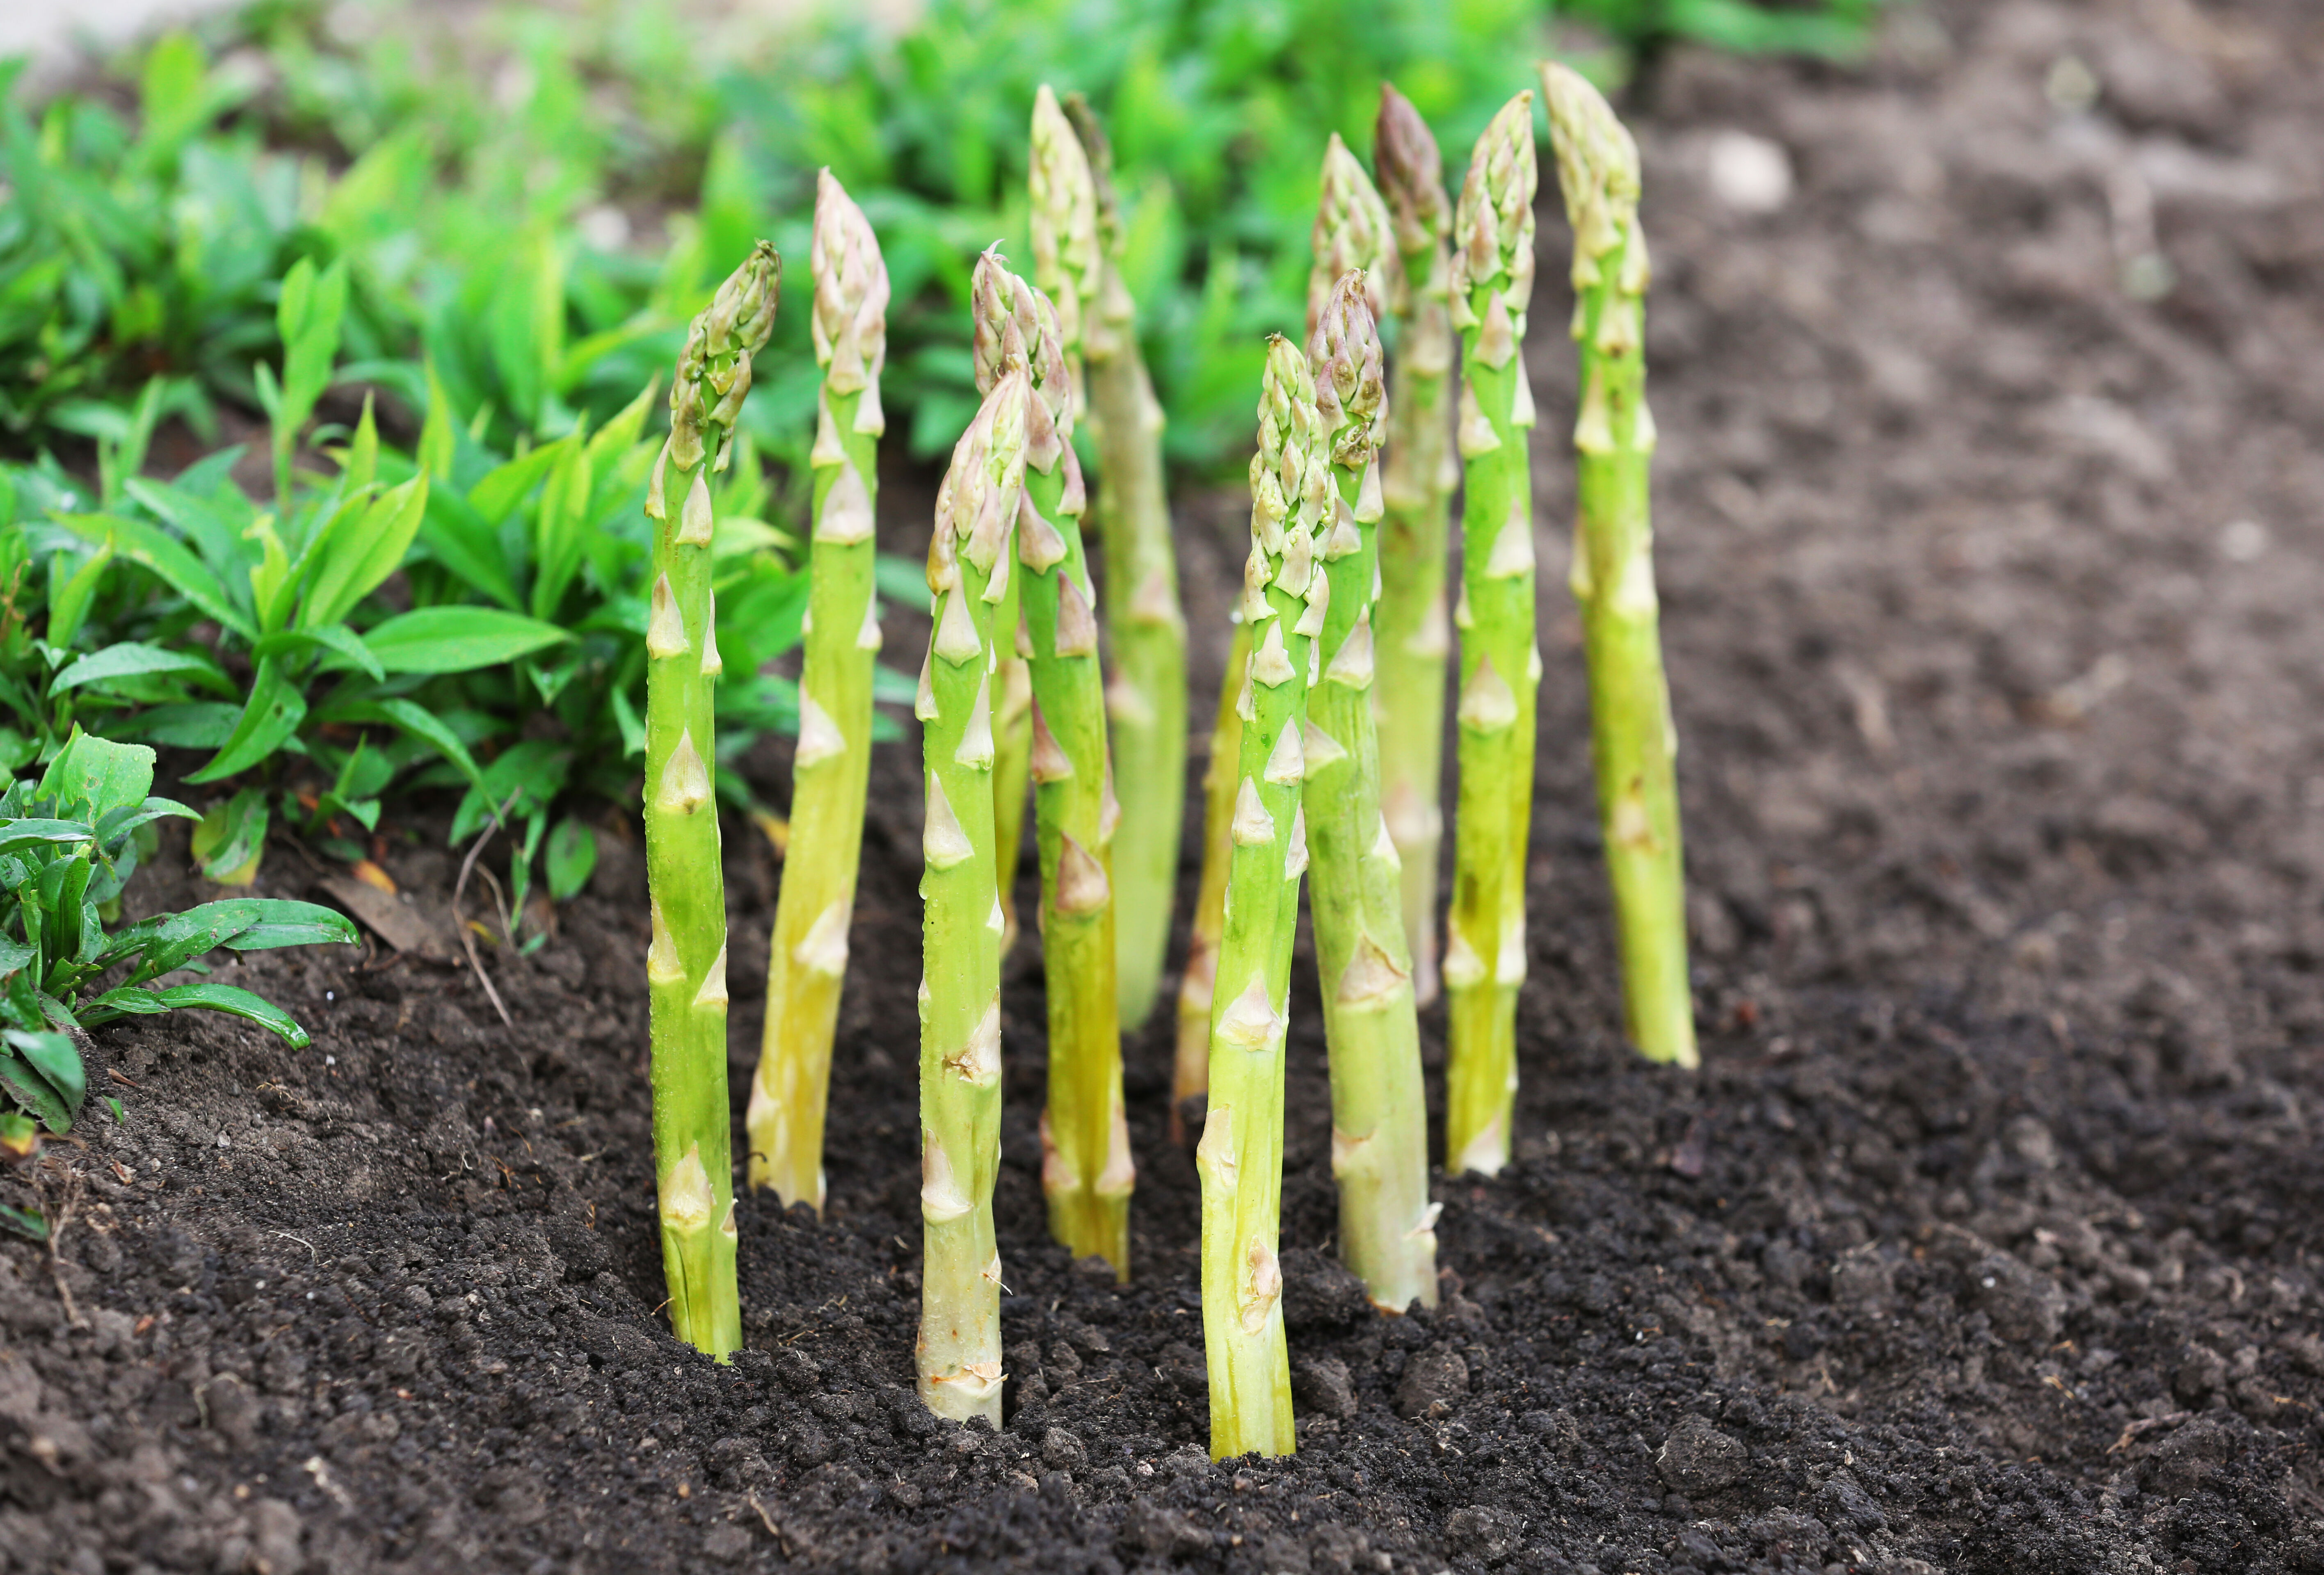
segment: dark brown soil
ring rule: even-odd
[[[1131,1045],[1138,1280],[1119,1290],[1044,1242],[1034,1124],[1041,1078],[1038,959],[1012,971],[1001,1220],[1012,1419],[1001,1435],[938,1426],[913,1400],[917,805],[905,747],[882,760],[841,1042],[828,1220],[743,1210],[747,1352],[722,1371],[666,1336],[650,1211],[639,859],[622,841],[538,956],[487,955],[516,1023],[505,1029],[469,973],[407,958],[268,954],[247,969],[316,1030],[305,1054],[218,1018],[105,1031],[95,1074],[128,1106],[50,1148],[37,1184],[63,1223],[56,1254],[0,1248],[0,1568],[37,1571],[919,1570],[1530,1570],[1555,1575],[2323,1570],[2317,1041],[2324,1022],[2324,22],[2304,0],[1949,3],[1896,16],[1877,63],[1852,72],[1674,56],[1633,102],[1648,155],[1665,618],[1681,731],[1707,1068],[1697,1077],[1646,1068],[1620,1046],[1573,619],[1556,590],[1569,484],[1562,218],[1545,208],[1535,350],[1546,659],[1519,1163],[1495,1183],[1442,1179],[1443,1311],[1379,1318],[1333,1266],[1323,1049],[1312,994],[1296,1027],[1284,1221],[1303,1448],[1286,1461],[1206,1461],[1192,1164],[1164,1139],[1167,1023]],[[760,836],[730,825],[738,1118],[777,867]],[[1715,195],[1716,134],[1739,128],[1788,149],[1798,188],[1780,212],[1741,216]],[[1214,630],[1232,558],[1190,525],[1196,627]],[[416,841],[390,861],[406,888],[442,902],[449,859]],[[299,891],[308,865],[278,846],[266,882]]]

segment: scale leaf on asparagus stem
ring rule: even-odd
[[[772,937],[763,1041],[747,1115],[750,1183],[773,1186],[782,1202],[824,1206],[824,1132],[831,1059],[862,838],[870,760],[872,668],[881,637],[872,614],[877,442],[885,426],[880,394],[890,289],[884,262],[869,222],[827,170],[820,173],[809,261],[814,283],[811,336],[824,374],[811,462],[815,481],[809,563],[811,589],[799,686],[802,722],[790,816],[791,837],[783,869]]]
[[[777,306],[781,263],[772,247],[761,240],[688,329],[670,392],[671,433],[654,467],[646,508],[653,522],[644,806],[651,935],[648,954],[653,1121],[662,1248],[673,1331],[721,1361],[741,1344],[726,1039],[726,930],[715,792],[714,690],[720,671],[711,576],[715,527],[709,477],[728,465],[734,424],[752,382],[752,359],[768,342]]]
[[[1534,275],[1534,198],[1537,181],[1530,89],[1503,106],[1479,140],[1456,207],[1448,284],[1452,323],[1462,332],[1463,350],[1457,441],[1464,465],[1462,588],[1454,619],[1460,640],[1454,881],[1443,978],[1449,999],[1446,1168],[1495,1174],[1509,1158],[1517,1074],[1515,1022],[1517,998],[1526,969],[1525,884],[1532,798],[1538,678],[1528,442],[1536,414],[1521,354]]]
[[[1379,190],[1387,207],[1405,282],[1401,303],[1389,309],[1399,323],[1389,368],[1389,417],[1381,488],[1385,511],[1379,532],[1382,592],[1375,612],[1382,807],[1401,865],[1404,920],[1418,1004],[1427,1006],[1438,994],[1436,900],[1443,816],[1440,801],[1447,666],[1451,640],[1445,593],[1452,495],[1461,476],[1452,448],[1452,342],[1448,304],[1450,204],[1443,186],[1443,161],[1436,143],[1416,111],[1392,86],[1383,83],[1374,144]]]
[[[1306,351],[1336,491],[1334,523],[1322,543],[1316,573],[1329,585],[1316,642],[1323,680],[1310,688],[1301,750],[1315,943],[1327,1037],[1333,1109],[1333,1171],[1339,1193],[1339,1252],[1377,1305],[1392,1312],[1436,1303],[1434,1206],[1429,1199],[1426,1107],[1409,953],[1404,938],[1398,859],[1381,813],[1379,751],[1373,712],[1376,658],[1373,611],[1379,586],[1378,521],[1382,511],[1374,465],[1388,416],[1381,349],[1364,273],[1344,272],[1315,315]]]
[[[1580,348],[1582,400],[1576,430],[1578,509],[1570,583],[1582,614],[1591,700],[1593,755],[1607,862],[1615,900],[1627,1029],[1633,1043],[1648,1058],[1692,1067],[1698,1061],[1687,962],[1682,847],[1674,769],[1675,742],[1660,645],[1649,509],[1649,471],[1655,434],[1644,393],[1643,318],[1650,268],[1637,218],[1640,181],[1636,143],[1594,87],[1565,67],[1546,62],[1541,71],[1559,178],[1574,236],[1572,335]]]
[[[1022,364],[1000,370],[954,455],[938,494],[927,575],[932,598],[932,635],[915,707],[922,730],[926,787],[919,1072],[925,1259],[917,1365],[918,1394],[936,1414],[959,1421],[980,1415],[999,1427],[1002,1388],[999,1303],[1001,1273],[991,1201],[998,1170],[1001,1095],[1000,969],[1002,922],[995,870],[993,691],[998,668],[997,605],[1014,579],[1015,530],[1023,493],[1030,394]]]
[[[1305,354],[1279,336],[1270,341],[1259,412],[1259,450],[1251,464],[1252,534],[1242,603],[1251,649],[1237,705],[1242,723],[1228,880],[1213,1010],[1207,1112],[1196,1158],[1202,1194],[1202,1292],[1213,1460],[1248,1452],[1283,1455],[1296,1448],[1278,1261],[1287,993],[1301,877],[1308,861],[1298,753],[1330,581],[1314,562],[1334,500],[1326,438]]]
[[[1123,1099],[1117,995],[1111,852],[1116,823],[1096,621],[1079,523],[1085,493],[1073,445],[1074,385],[1068,367],[1071,347],[1049,299],[1009,272],[996,247],[976,263],[972,290],[980,340],[998,344],[1000,364],[1028,369],[1032,391],[1016,568],[1034,698],[1032,765],[1042,896],[1039,907],[1048,1040],[1047,1102],[1042,1119],[1043,1182],[1052,1234],[1078,1257],[1102,1256],[1124,1279],[1128,1274],[1128,1213],[1134,1176]],[[1078,186],[1087,226],[1086,172],[1070,170],[1081,152],[1058,115],[1045,184],[1043,158],[1036,154],[1036,199],[1069,207]]]
[[[1138,343],[1136,306],[1122,279],[1126,237],[1111,179],[1110,146],[1093,114],[1078,95],[1067,97],[1064,111],[1086,158],[1094,199],[1099,264],[1093,294],[1084,283],[1079,299],[1086,411],[1099,465],[1093,507],[1103,557],[1102,608],[1112,661],[1106,693],[1122,820],[1114,848],[1117,986],[1120,1024],[1134,1030],[1148,1018],[1160,992],[1177,882],[1188,747],[1186,636],[1161,453],[1164,418]],[[1033,229],[1038,282],[1049,289],[1042,205],[1036,201]],[[1036,114],[1037,170],[1046,132]]]

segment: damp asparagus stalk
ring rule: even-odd
[[[1447,233],[1452,217],[1437,143],[1416,111],[1394,88],[1383,82],[1375,140],[1376,166],[1406,287],[1391,309],[1399,320],[1392,360],[1379,548],[1383,589],[1374,613],[1378,659],[1377,697],[1383,808],[1400,861],[1404,921],[1418,1004],[1428,1005],[1438,994],[1435,906],[1443,821],[1440,801],[1447,659],[1451,646],[1445,596],[1451,497],[1460,474],[1451,448],[1452,343],[1449,317]]]
[[[957,447],[939,491],[928,562],[933,629],[915,707],[923,727],[927,806],[924,833],[924,971],[919,999],[924,1245],[922,1315],[916,1359],[919,1395],[937,1416],[1000,1422],[1002,1383],[999,1305],[1001,1273],[991,1201],[998,1168],[1001,1088],[1000,965],[1002,918],[995,876],[993,689],[998,679],[997,608],[1011,578],[1012,539],[1024,483],[1028,383],[1021,367],[999,374]]]
[[[733,428],[752,382],[752,361],[770,334],[778,299],[780,259],[762,240],[688,329],[671,391],[671,433],[654,467],[645,511],[654,522],[650,619],[644,811],[650,914],[649,978],[653,1129],[661,1240],[671,1322],[675,1334],[722,1361],[741,1344],[726,1055],[726,933],[714,771],[714,686],[720,669],[711,578],[715,524],[708,477],[728,463]]]
[[[1104,559],[1104,616],[1113,659],[1107,695],[1122,825],[1114,848],[1117,976],[1120,1022],[1133,1030],[1148,1019],[1159,994],[1171,929],[1184,816],[1188,743],[1187,643],[1161,452],[1164,416],[1139,346],[1136,307],[1122,277],[1126,237],[1111,172],[1111,147],[1087,103],[1074,95],[1065,109],[1086,156],[1094,189],[1100,267],[1094,297],[1084,294],[1082,323],[1087,413],[1099,463],[1094,509]],[[1037,260],[1042,252],[1042,222],[1037,203],[1033,233]],[[1207,1036],[1207,1002],[1200,1032]]]
[[[978,260],[973,284],[978,346],[994,345],[999,366],[1028,368],[1031,388],[1023,493],[1017,533],[1018,576],[1033,693],[1032,755],[1048,1048],[1047,1101],[1042,1119],[1043,1183],[1052,1235],[1079,1257],[1102,1256],[1123,1279],[1128,1276],[1128,1212],[1134,1175],[1123,1101],[1110,852],[1119,811],[1112,797],[1097,622],[1078,521],[1085,494],[1072,442],[1074,391],[1063,328],[1048,298],[1008,271],[996,248]]]
[[[1296,1448],[1282,1312],[1278,1244],[1287,993],[1301,876],[1307,863],[1301,732],[1330,584],[1315,561],[1333,497],[1328,452],[1306,360],[1299,346],[1278,336],[1269,345],[1259,410],[1259,451],[1251,465],[1253,542],[1246,566],[1242,609],[1252,647],[1238,705],[1242,723],[1230,865],[1213,1008],[1206,1124],[1196,1155],[1202,1197],[1202,1293],[1213,1459],[1246,1453],[1285,1454]]]
[[[1318,640],[1323,678],[1307,695],[1303,799],[1312,861],[1311,899],[1327,1037],[1333,1117],[1333,1168],[1338,1188],[1341,1258],[1363,1281],[1375,1305],[1401,1313],[1415,1301],[1436,1304],[1434,1205],[1429,1199],[1426,1112],[1415,996],[1403,927],[1399,861],[1381,811],[1379,749],[1373,713],[1380,484],[1374,460],[1387,417],[1382,351],[1361,272],[1350,272],[1333,287],[1311,333],[1307,352],[1336,491],[1335,521],[1323,538],[1320,557],[1329,595]]]
[[[1698,1060],[1687,964],[1681,832],[1674,775],[1675,739],[1660,646],[1649,507],[1649,469],[1656,436],[1644,392],[1643,320],[1650,263],[1637,217],[1641,182],[1636,143],[1596,88],[1566,67],[1545,62],[1541,74],[1559,178],[1574,237],[1572,270],[1582,395],[1576,431],[1578,511],[1569,583],[1582,612],[1591,699],[1593,753],[1605,851],[1615,901],[1627,1028],[1633,1044],[1648,1058],[1693,1067]]]
[[[881,642],[873,597],[875,449],[885,425],[878,385],[884,359],[889,282],[876,238],[861,211],[827,170],[821,172],[809,257],[815,291],[810,333],[824,374],[811,463],[815,484],[809,564],[811,592],[805,637],[788,857],[785,860],[771,944],[763,1043],[748,1106],[749,1178],[753,1186],[772,1185],[785,1206],[805,1202],[820,1212],[825,1202],[823,1142],[832,1051],[862,839],[869,771],[873,659]]]
[[[1449,281],[1451,319],[1463,337],[1457,442],[1464,465],[1462,590],[1453,622],[1461,631],[1454,891],[1443,975],[1449,999],[1446,1153],[1449,1170],[1496,1174],[1508,1161],[1517,1082],[1515,1020],[1517,999],[1526,971],[1525,879],[1531,806],[1538,677],[1527,439],[1536,415],[1521,355],[1534,271],[1534,198],[1537,180],[1529,89],[1499,111],[1477,143],[1456,208]]]
[[[1250,657],[1249,630],[1238,612],[1218,700],[1204,782],[1204,810],[1201,864],[1195,906],[1191,916],[1189,950],[1177,999],[1177,1033],[1174,1059],[1169,1128],[1173,1144],[1183,1144],[1192,1100],[1207,1092],[1210,1027],[1219,946],[1223,930],[1226,882],[1233,849],[1230,830],[1240,775],[1240,718],[1236,710]]]

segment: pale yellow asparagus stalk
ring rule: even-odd
[[[1317,643],[1323,678],[1308,694],[1303,798],[1312,860],[1310,894],[1327,1037],[1333,1116],[1333,1169],[1340,1197],[1340,1254],[1379,1307],[1395,1312],[1436,1303],[1434,1205],[1429,1199],[1426,1110],[1415,994],[1403,929],[1398,860],[1380,809],[1379,747],[1373,710],[1376,657],[1372,615],[1379,587],[1378,521],[1382,511],[1375,457],[1386,418],[1382,352],[1361,272],[1350,272],[1331,290],[1306,350],[1336,485],[1336,519],[1320,554],[1330,593]]]
[[[1218,949],[1223,930],[1226,881],[1233,847],[1229,832],[1238,784],[1241,720],[1235,708],[1250,658],[1248,627],[1237,615],[1218,701],[1204,782],[1204,814],[1198,889],[1191,921],[1188,955],[1177,999],[1177,1030],[1173,1069],[1169,1125],[1172,1143],[1183,1144],[1194,1100],[1207,1093],[1209,1039]]]
[[[826,169],[820,173],[810,260],[815,292],[810,336],[824,374],[811,462],[815,484],[809,562],[810,602],[806,625],[790,827],[772,936],[762,1048],[747,1109],[751,1184],[773,1186],[782,1202],[824,1206],[823,1141],[831,1059],[863,830],[870,760],[872,668],[881,639],[872,596],[877,440],[885,428],[878,383],[884,360],[889,281],[876,240],[865,217]]]
[[[1034,694],[1032,770],[1042,893],[1039,906],[1047,1029],[1047,1098],[1042,1117],[1043,1180],[1052,1233],[1078,1257],[1100,1256],[1128,1277],[1128,1207],[1134,1180],[1123,1096],[1116,993],[1111,856],[1117,811],[1112,797],[1096,616],[1078,524],[1084,493],[1073,446],[1073,388],[1060,321],[1047,298],[1009,272],[995,247],[978,260],[973,289],[979,345],[997,345],[999,365],[1030,369],[1032,390],[1018,550],[1022,619]]]
[[[1327,448],[1305,355],[1280,336],[1270,342],[1259,408],[1259,450],[1251,465],[1252,533],[1242,607],[1252,645],[1239,703],[1243,726],[1211,1049],[1209,1104],[1196,1160],[1202,1192],[1202,1292],[1213,1460],[1250,1452],[1281,1455],[1296,1448],[1278,1264],[1287,996],[1300,881],[1307,861],[1301,743],[1315,640],[1328,607],[1329,580],[1315,561],[1333,497]]]
[[[645,509],[653,524],[644,803],[650,937],[648,957],[653,1128],[661,1243],[673,1332],[722,1362],[741,1344],[727,1064],[726,926],[715,787],[715,684],[721,670],[711,579],[715,520],[709,478],[730,461],[733,429],[752,382],[752,357],[765,346],[776,314],[780,267],[775,250],[762,240],[691,326],[678,358],[670,397],[671,433],[653,467]]]
[[[1503,107],[1479,140],[1457,206],[1450,282],[1452,319],[1464,338],[1458,444],[1465,463],[1462,595],[1453,618],[1462,640],[1454,888],[1443,978],[1450,999],[1446,1140],[1447,1169],[1495,1174],[1509,1158],[1517,1081],[1515,1006],[1526,969],[1525,890],[1532,799],[1538,679],[1528,439],[1536,415],[1521,354],[1533,281],[1536,168],[1529,89]]]
[[[1698,1060],[1687,961],[1683,862],[1674,769],[1676,744],[1660,646],[1648,499],[1655,429],[1644,392],[1643,319],[1649,270],[1645,239],[1638,228],[1639,170],[1637,145],[1594,87],[1567,68],[1546,62],[1541,70],[1560,180],[1574,236],[1572,280],[1578,300],[1572,333],[1580,345],[1582,405],[1573,440],[1579,452],[1577,528],[1569,580],[1582,613],[1591,695],[1593,751],[1605,852],[1615,899],[1627,1025],[1632,1042],[1648,1058],[1692,1067]]]
[[[1374,159],[1407,288],[1392,310],[1399,321],[1390,364],[1390,413],[1384,466],[1380,557],[1383,588],[1375,613],[1379,659],[1378,698],[1383,810],[1401,861],[1404,919],[1418,1004],[1427,1006],[1438,994],[1436,904],[1443,821],[1440,797],[1450,632],[1445,596],[1451,499],[1460,476],[1452,449],[1452,341],[1448,309],[1450,203],[1444,192],[1442,159],[1436,143],[1416,111],[1394,88],[1383,82]]]
[[[1000,1423],[1003,1379],[999,1310],[1001,1268],[991,1202],[998,1169],[1001,1100],[1000,955],[1003,924],[995,876],[993,686],[997,666],[995,608],[1012,578],[1014,532],[1023,484],[1029,388],[1022,370],[999,375],[956,448],[938,495],[928,563],[933,628],[915,708],[921,723],[926,781],[923,980],[920,990],[920,1090],[925,1259],[917,1368],[920,1397],[939,1416]]]
[[[1088,161],[1095,198],[1099,267],[1095,295],[1081,294],[1087,412],[1099,463],[1094,508],[1104,559],[1104,613],[1112,661],[1107,695],[1122,823],[1114,853],[1118,998],[1121,1025],[1133,1030],[1148,1019],[1160,993],[1176,896],[1185,803],[1188,741],[1187,644],[1160,447],[1165,419],[1139,349],[1134,302],[1122,278],[1125,236],[1111,172],[1111,149],[1093,112],[1074,95],[1065,106]],[[1043,221],[1038,202],[1033,224],[1037,263],[1043,252]]]

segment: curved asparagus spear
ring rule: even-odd
[[[653,469],[645,511],[654,522],[650,622],[644,814],[650,910],[650,983],[652,1106],[661,1239],[673,1332],[722,1361],[741,1343],[727,1075],[726,940],[718,824],[713,787],[715,681],[720,671],[711,580],[714,521],[708,476],[727,464],[732,429],[752,381],[751,361],[770,334],[779,293],[779,258],[762,240],[689,327],[670,393],[672,431]],[[667,500],[679,499],[674,522]]]
[[[1406,282],[1391,375],[1379,548],[1383,589],[1374,614],[1379,663],[1377,699],[1383,810],[1401,861],[1404,920],[1419,1005],[1433,1002],[1438,990],[1435,906],[1443,818],[1440,803],[1447,659],[1451,645],[1445,600],[1451,497],[1459,474],[1451,451],[1452,336],[1447,307],[1449,202],[1443,190],[1442,154],[1425,123],[1403,96],[1383,82],[1374,158]]]
[[[826,169],[820,172],[809,262],[815,288],[811,338],[825,374],[811,461],[815,477],[810,600],[800,685],[801,726],[794,769],[790,851],[784,865],[771,944],[762,1047],[747,1111],[751,1184],[773,1185],[784,1205],[806,1201],[820,1212],[824,1202],[823,1139],[833,1040],[848,952],[848,934],[862,844],[869,771],[872,668],[881,636],[872,608],[877,438],[885,430],[878,382],[884,360],[888,279],[875,236],[862,213]]]
[[[1575,238],[1572,275],[1578,303],[1572,331],[1580,346],[1582,401],[1574,438],[1579,456],[1577,529],[1569,582],[1583,615],[1592,707],[1593,753],[1607,861],[1615,898],[1628,1032],[1648,1058],[1692,1067],[1698,1062],[1687,962],[1680,823],[1674,778],[1675,741],[1660,648],[1648,505],[1650,462],[1656,435],[1644,393],[1643,317],[1650,266],[1637,213],[1640,187],[1637,145],[1597,90],[1569,68],[1545,62],[1542,75],[1560,181]]]
[[[1183,1145],[1191,1099],[1207,1092],[1210,1026],[1219,945],[1223,933],[1226,882],[1233,849],[1230,828],[1240,776],[1241,719],[1235,709],[1250,659],[1249,628],[1238,613],[1224,668],[1203,785],[1204,807],[1201,864],[1195,906],[1191,916],[1189,950],[1177,999],[1177,1029],[1173,1071],[1169,1127],[1172,1143]]]
[[[1081,296],[1087,413],[1099,459],[1095,510],[1106,569],[1102,590],[1113,663],[1107,695],[1123,824],[1115,846],[1117,985],[1120,1023],[1134,1029],[1149,1018],[1160,990],[1176,893],[1185,803],[1188,736],[1186,640],[1161,453],[1164,419],[1138,345],[1135,305],[1121,277],[1124,239],[1107,141],[1088,105],[1076,95],[1065,106],[1087,159],[1093,182],[1102,262],[1095,295]],[[1038,202],[1033,233],[1037,262],[1044,245]]]
[[[1333,287],[1311,333],[1307,352],[1337,493],[1336,518],[1320,552],[1330,591],[1318,641],[1323,679],[1308,692],[1303,798],[1313,863],[1311,897],[1328,1045],[1333,1114],[1333,1166],[1339,1191],[1341,1256],[1381,1309],[1402,1313],[1415,1299],[1436,1303],[1434,1206],[1429,1200],[1426,1110],[1416,1005],[1400,908],[1399,865],[1380,807],[1379,749],[1373,710],[1379,485],[1373,464],[1386,418],[1381,349],[1361,273],[1350,272]]]
[[[992,345],[1000,366],[1028,368],[1032,390],[1017,547],[1023,622],[1034,697],[1032,768],[1042,890],[1040,910],[1048,1039],[1043,1179],[1052,1234],[1078,1256],[1101,1255],[1127,1278],[1129,1201],[1134,1180],[1123,1100],[1116,996],[1111,848],[1118,812],[1112,797],[1096,617],[1078,526],[1084,492],[1072,444],[1073,390],[1063,331],[1047,298],[1009,272],[996,247],[979,258],[973,287],[979,346]]]
[[[1296,1447],[1277,1265],[1287,991],[1301,875],[1306,864],[1301,733],[1330,582],[1315,563],[1333,498],[1329,455],[1305,358],[1297,346],[1278,336],[1270,342],[1259,408],[1259,448],[1251,465],[1253,544],[1246,565],[1243,611],[1253,645],[1238,706],[1243,724],[1210,1059],[1210,1101],[1196,1158],[1202,1190],[1202,1294],[1210,1397],[1212,1456],[1288,1453]]]
[[[1463,335],[1463,373],[1457,441],[1465,463],[1462,585],[1454,622],[1462,631],[1454,889],[1443,974],[1451,1005],[1447,1082],[1447,1169],[1495,1174],[1508,1160],[1516,1084],[1515,1008],[1526,968],[1525,879],[1531,807],[1538,676],[1527,436],[1536,417],[1521,353],[1534,271],[1534,197],[1537,182],[1529,89],[1499,111],[1477,144],[1456,209],[1450,283],[1452,320]]]
[[[920,1396],[936,1415],[960,1420],[981,1415],[999,1426],[1002,1389],[999,1305],[1001,1271],[991,1205],[998,1164],[1001,1089],[1000,950],[1003,919],[995,884],[992,692],[998,663],[995,610],[1009,584],[1026,456],[1028,391],[1025,372],[1014,367],[998,376],[956,448],[938,495],[928,564],[933,629],[915,709],[922,723],[927,785],[920,1064],[925,1267],[917,1367]]]

